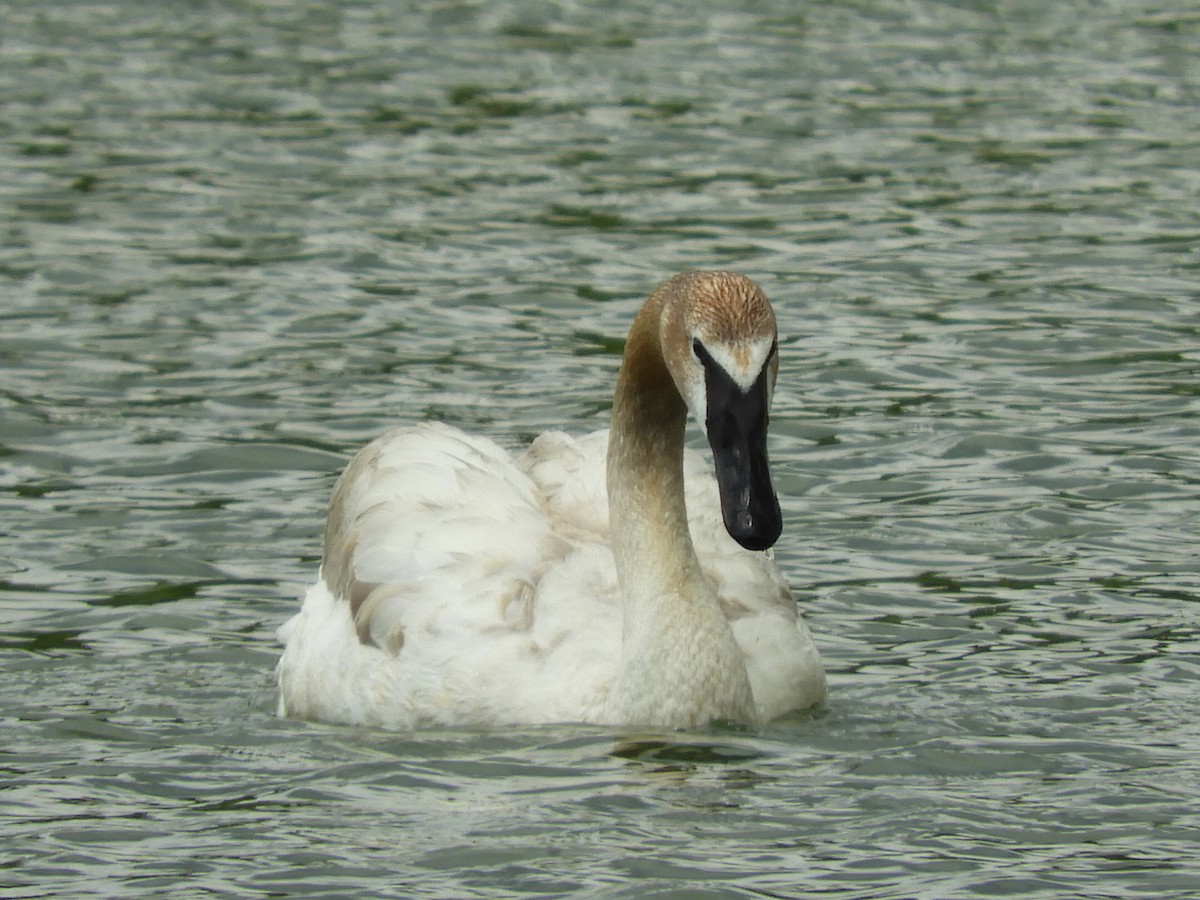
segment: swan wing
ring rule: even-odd
[[[283,630],[287,645],[279,669],[282,711],[292,715],[405,729],[425,725],[555,721],[577,718],[601,704],[619,633],[614,571],[607,575],[604,554],[594,543],[559,537],[535,482],[495,443],[434,422],[390,432],[365,447],[348,465],[335,488],[329,514],[321,579],[308,590],[300,614]]]
[[[368,445],[347,467],[333,492],[325,539],[323,577],[336,596],[349,604],[361,641],[394,652],[402,648],[406,628],[445,627],[456,618],[481,626],[520,621],[528,614],[519,608],[523,583],[542,561],[551,534],[531,482],[514,466],[508,454],[494,442],[436,423],[392,431]],[[509,587],[490,598],[495,605],[489,608],[485,594],[502,584]],[[460,588],[459,594],[444,594],[450,580]]]
[[[560,431],[547,432],[539,436],[517,460],[519,466],[535,484],[549,514],[561,532],[578,534],[592,540],[607,542],[609,533],[608,502],[606,483],[606,462],[609,431],[605,429],[578,438]]]

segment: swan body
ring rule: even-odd
[[[400,729],[562,722],[693,727],[718,719],[757,724],[822,701],[826,682],[815,646],[777,567],[763,552],[780,534],[781,518],[769,477],[765,444],[767,412],[777,366],[774,314],[756,284],[730,272],[686,272],[665,282],[647,300],[631,329],[618,379],[611,430],[576,438],[550,431],[515,458],[492,441],[435,422],[393,430],[360,450],[339,478],[330,503],[321,571],[297,615],[280,630],[286,647],[277,668],[281,715]],[[718,476],[700,453],[682,447],[688,410],[707,432]]]

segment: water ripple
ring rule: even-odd
[[[1195,879],[1199,563],[1194,550],[1200,479],[1196,176],[1200,128],[1195,14],[1140,5],[878,2],[715,10],[681,5],[258,3],[197,5],[74,4],[7,9],[0,66],[0,292],[0,499],[6,540],[0,554],[0,640],[5,896],[343,895],[804,897],[1191,896]],[[759,733],[627,734],[575,727],[393,736],[274,719],[274,633],[316,567],[325,498],[345,455],[394,422],[441,418],[517,446],[548,427],[603,427],[624,331],[641,295],[669,271],[694,265],[739,267],[760,280],[776,304],[783,333],[772,450],[788,527],[778,552],[832,673],[830,705]]]

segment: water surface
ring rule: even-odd
[[[0,611],[1,885],[6,896],[205,896],[1186,897],[1200,878],[1200,567],[1194,547],[1200,518],[1200,180],[1200,17],[1174,4],[853,2],[700,8],[687,4],[130,3],[8,4],[0,44]],[[784,334],[771,447],[787,522],[778,553],[832,676],[829,705],[765,729],[648,735],[574,726],[400,735],[274,719],[274,633],[315,571],[325,498],[347,454],[392,423],[438,418],[518,446],[543,429],[603,427],[623,333],[641,297],[666,275],[689,266],[738,268],[772,296]]]

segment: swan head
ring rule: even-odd
[[[782,530],[782,516],[770,475],[766,441],[769,408],[778,370],[777,330],[774,314],[764,293],[753,281],[734,272],[682,272],[662,286],[669,294],[662,311],[659,333],[666,365],[693,418],[701,425],[713,451],[725,529],[738,543],[750,550],[765,550],[774,544]]]

